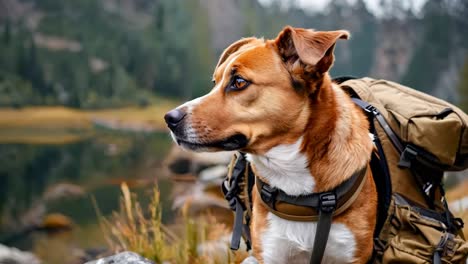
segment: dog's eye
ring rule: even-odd
[[[249,83],[249,82],[240,77],[235,77],[233,84],[233,88],[237,90],[244,89]]]

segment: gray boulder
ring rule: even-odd
[[[11,248],[0,244],[0,264],[8,263],[9,264],[39,264],[41,263],[39,259],[31,253],[23,251],[21,251],[15,248]]]
[[[133,252],[127,251],[119,253],[118,254],[103,258],[89,262],[85,263],[86,264],[153,264],[155,263]]]

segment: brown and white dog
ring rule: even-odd
[[[242,150],[247,153],[256,174],[272,186],[282,190],[289,195],[301,195],[331,190],[350,177],[355,172],[369,163],[374,145],[368,133],[368,122],[365,116],[340,87],[332,82],[328,72],[334,61],[333,51],[337,40],[349,38],[349,33],[343,30],[333,31],[317,31],[299,28],[286,27],[274,40],[244,38],[230,45],[222,54],[213,74],[214,88],[206,95],[188,102],[167,113],[165,118],[176,142],[184,148],[196,151]],[[261,202],[255,187],[253,193],[253,214],[251,226],[254,257],[261,263],[308,263],[313,246],[317,222],[301,222],[285,220],[271,213]],[[376,220],[377,196],[370,169],[364,187],[353,204],[343,213],[334,218],[322,263],[365,263],[372,254],[372,237]]]

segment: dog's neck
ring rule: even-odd
[[[367,165],[373,148],[371,138],[369,137],[367,120],[361,111],[354,104],[341,88],[329,82],[323,84],[320,93],[310,106],[311,116],[302,136],[294,144],[285,144],[274,147],[262,155],[249,154],[248,157],[254,166],[255,172],[272,186],[282,190],[289,195],[300,195],[331,190],[350,177],[356,171]]]
[[[308,167],[309,162],[306,155],[304,155],[301,151],[303,139],[301,136],[295,143],[279,145],[271,149],[266,153],[262,155],[246,154],[249,161],[254,165],[255,173],[262,178],[272,186],[282,190],[289,195],[296,195],[309,194],[315,187],[315,181],[310,172]]]

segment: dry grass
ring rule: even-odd
[[[92,121],[95,119],[103,119],[127,124],[147,124],[155,128],[164,128],[165,126],[163,118],[163,114],[178,104],[174,101],[161,99],[158,103],[144,108],[136,107],[130,107],[114,109],[96,110],[79,110],[60,106],[48,107],[27,107],[19,109],[5,108],[0,108],[0,129],[15,128],[58,128],[81,129],[88,129],[93,126]]]
[[[61,131],[54,131],[48,132],[35,130],[34,132],[23,129],[0,129],[0,144],[12,143],[31,144],[54,144],[58,145],[67,144],[79,141],[83,139],[88,137],[89,133],[74,133],[74,132],[59,130]]]
[[[465,200],[468,195],[468,179],[465,179],[465,180],[461,182],[447,192],[446,197],[449,202],[453,202],[465,198]],[[463,232],[466,238],[468,238],[468,210],[463,208],[451,208],[451,210],[455,215],[456,216],[462,218],[465,224],[463,230]]]
[[[169,263],[234,263],[235,256],[227,250],[227,244],[225,251],[217,252],[217,256],[213,256],[212,251],[209,255],[200,250],[200,246],[211,239],[220,237],[227,232],[223,224],[210,223],[210,220],[193,219],[189,217],[182,211],[179,225],[170,228],[163,224],[161,220],[162,214],[159,192],[155,189],[152,194],[152,199],[146,211],[141,207],[135,194],[131,193],[127,185],[124,183],[121,185],[122,193],[120,208],[119,212],[114,212],[111,217],[104,218],[97,209],[102,229],[106,240],[111,249],[115,252],[126,250],[130,250],[158,263],[168,262]]]
[[[112,120],[123,124],[134,125],[147,125],[150,127],[160,130],[165,129],[166,125],[163,118],[164,114],[168,111],[176,106],[177,104],[173,102],[168,102],[144,108],[127,108],[117,109],[103,110],[90,112],[86,112],[87,116],[92,119],[99,119]]]

